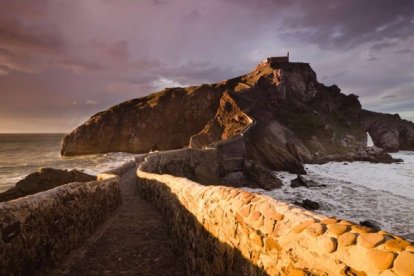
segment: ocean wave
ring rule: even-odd
[[[405,170],[414,171],[414,154],[411,152],[407,154],[403,152],[396,155],[405,160],[404,164],[372,164],[365,162],[355,162],[346,164],[335,162],[322,165],[306,165],[307,174],[308,178],[326,186],[306,188],[307,187],[290,188],[290,182],[297,176],[286,172],[275,172],[285,185],[281,188],[270,191],[254,189],[254,191],[266,194],[276,199],[292,203],[306,199],[310,199],[320,204],[319,213],[330,216],[335,216],[353,221],[357,223],[368,219],[374,221],[384,230],[406,237],[412,237],[414,233],[414,178],[406,177]]]

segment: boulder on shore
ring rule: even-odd
[[[284,185],[281,181],[273,172],[266,169],[252,161],[246,160],[244,163],[244,174],[251,184],[248,186],[251,188],[259,188],[270,191],[271,190],[282,187]]]
[[[301,201],[295,201],[294,204],[303,207],[304,209],[311,210],[316,210],[320,208],[320,207],[319,203],[316,202],[308,199],[306,199]]]
[[[87,182],[96,180],[96,176],[90,175],[77,170],[64,170],[49,168],[42,168],[38,171],[30,174],[23,179],[17,182],[15,186],[1,193],[0,194],[0,202],[8,201],[54,188],[58,186],[73,182]]]
[[[293,188],[302,187],[310,188],[311,187],[326,187],[326,185],[324,184],[320,184],[310,179],[308,179],[302,175],[297,175],[297,178],[291,180],[291,185],[289,185]]]

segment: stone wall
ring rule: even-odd
[[[250,123],[241,133],[234,136],[228,139],[217,141],[213,143],[208,147],[212,148],[216,148],[220,154],[221,164],[224,170],[225,174],[236,171],[242,171],[244,167],[244,160],[246,156],[246,140],[249,136],[251,132],[256,126],[256,122],[249,117]]]
[[[152,173],[158,157],[149,156],[137,171],[139,188],[142,194],[154,202],[164,214],[172,229],[174,246],[185,259],[188,275],[259,275],[414,275],[414,246],[404,239],[383,231],[378,232],[351,222],[334,218],[330,218],[310,212],[296,206],[277,201],[269,197],[248,192],[241,189],[217,186],[203,186],[186,178]]]
[[[33,275],[35,271],[40,271],[55,264],[92,234],[103,221],[119,206],[121,199],[119,184],[119,177],[108,175],[99,178],[105,180],[82,183],[71,183],[46,191],[14,200],[0,203],[0,275]]]
[[[151,158],[146,158],[145,164],[142,164],[143,168],[147,168],[152,171],[158,174],[172,174],[183,177],[205,184],[217,183],[219,181],[220,173],[219,171],[221,162],[219,152],[215,149],[197,150],[199,149],[181,149],[179,150],[175,150],[150,153]],[[139,163],[140,161],[137,157],[136,161]]]

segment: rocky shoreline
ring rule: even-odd
[[[375,146],[369,146],[365,147],[361,147],[349,152],[345,154],[335,154],[324,156],[314,156],[309,164],[324,164],[330,162],[345,162],[362,161],[366,161],[372,163],[383,163],[387,164],[403,162],[403,159],[394,158],[388,153],[382,149]]]
[[[233,172],[223,174],[218,170],[223,170],[220,166],[220,156],[209,160],[216,163],[216,165],[198,168],[198,172],[183,171],[180,163],[170,165],[169,173],[175,175],[180,174],[191,179],[196,179],[207,184],[222,185],[234,187],[240,187],[257,188],[269,191],[275,189],[281,188],[283,184],[281,180],[270,170],[258,164],[251,160],[245,159],[240,169]],[[15,186],[1,193],[0,194],[0,202],[6,201],[52,189],[58,186],[73,182],[86,182],[96,180],[96,176],[89,175],[78,170],[63,170],[51,168],[41,168],[39,171],[31,173],[15,184]],[[384,163],[386,164],[403,162],[403,160],[394,158],[383,150],[375,146],[371,147],[359,148],[357,151],[348,153],[345,155],[332,155],[321,157],[314,157],[309,164],[324,164],[330,162],[343,162],[366,161],[373,163]],[[302,176],[306,175],[306,171],[300,171],[296,179],[292,181],[291,186],[293,188],[302,186],[307,187],[324,186]],[[136,163],[134,162],[128,162],[107,173],[111,173],[120,174]],[[138,159],[143,158],[149,154],[142,154]],[[302,203],[297,205],[304,207]]]

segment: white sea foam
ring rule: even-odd
[[[298,188],[290,188],[290,181],[297,176],[284,172],[276,172],[285,185],[280,189],[276,189],[271,191],[255,190],[281,200],[291,202],[309,199],[317,202],[322,206],[317,212],[351,220],[357,223],[367,219],[375,221],[382,229],[404,236],[414,241],[414,152],[400,152],[391,155],[395,158],[401,158],[405,162],[398,164],[373,164],[366,162],[352,162],[347,165],[341,162],[332,162],[322,165],[306,165],[307,177],[319,183],[327,185],[326,187]]]
[[[404,163],[382,164],[376,164],[365,162],[351,162],[344,166],[343,163],[332,162],[322,165],[306,165],[306,169],[312,174],[327,178],[333,178],[337,180],[346,181],[375,190],[384,191],[407,198],[414,199],[414,152],[401,152],[392,154],[394,158],[399,158],[404,160]]]

